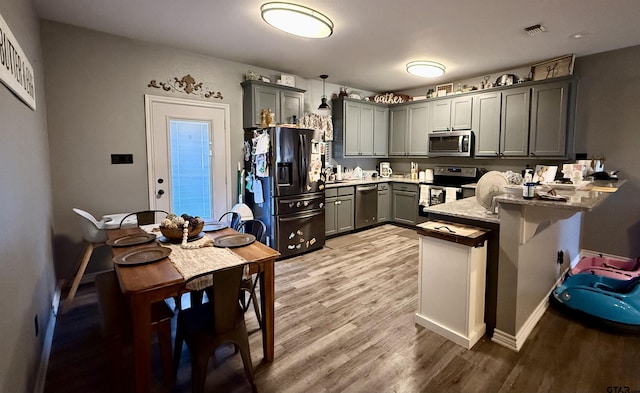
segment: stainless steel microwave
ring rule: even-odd
[[[451,131],[433,132],[428,134],[428,153],[429,157],[447,156],[466,157],[472,156],[473,132],[468,130],[466,131]]]

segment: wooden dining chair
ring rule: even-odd
[[[114,391],[119,391],[123,388],[122,383],[122,377],[123,351],[125,344],[131,343],[132,337],[132,323],[130,317],[130,309],[126,298],[120,288],[116,273],[112,270],[96,275],[95,282],[101,321],[102,332],[110,354],[113,387]],[[152,325],[156,331],[160,353],[163,381],[166,387],[173,387],[175,375],[172,371],[171,319],[174,315],[172,309],[162,300],[152,305],[151,314]]]
[[[257,279],[258,279],[256,275],[255,280],[252,275],[244,274],[241,285],[240,302],[244,312],[248,310],[250,303],[253,303],[255,315],[261,328],[262,328],[262,321],[259,303],[255,292]],[[238,228],[238,232],[251,234],[255,236],[257,241],[264,244],[266,236],[266,225],[261,221],[257,219],[251,219],[241,223]],[[250,298],[246,298],[247,294]]]
[[[239,265],[232,267],[200,274],[186,280],[182,287],[181,292],[196,290],[204,290],[207,295],[208,302],[183,309],[181,303],[177,304],[178,311],[176,327],[173,366],[176,374],[180,361],[183,343],[186,343],[191,358],[192,380],[192,392],[197,393],[203,393],[206,379],[208,360],[219,346],[230,342],[239,350],[244,366],[245,373],[253,392],[257,392],[252,365],[247,331],[244,319],[244,313],[237,300],[239,295],[244,265]]]

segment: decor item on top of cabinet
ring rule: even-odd
[[[248,70],[245,75],[245,80],[260,80],[260,75],[254,71]]]
[[[260,76],[260,80],[267,83],[271,83],[271,79],[269,77],[262,75]]]
[[[385,93],[383,94],[378,94],[374,96],[370,96],[369,99],[377,103],[390,104],[397,104],[412,101],[412,97],[404,94]]]
[[[452,93],[453,91],[453,83],[448,83],[450,84],[437,85],[436,88],[436,96],[438,97],[442,97]]]
[[[203,82],[196,83],[196,81],[189,73],[180,79],[176,77],[165,82],[158,82],[155,80],[151,80],[148,85],[148,87],[160,88],[166,91],[170,91],[181,92],[187,94],[192,94],[207,98],[216,98],[223,99],[222,92],[207,91],[203,91]]]
[[[532,65],[531,70],[532,80],[536,81],[541,80],[558,77],[572,75],[574,66],[575,58],[575,54],[571,54],[548,60]]]
[[[295,76],[293,75],[285,74],[281,74],[281,79],[280,77],[281,84],[286,86],[295,87]]]

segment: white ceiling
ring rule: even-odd
[[[580,56],[640,44],[640,0],[329,0],[323,1],[301,0],[295,2],[318,10],[333,20],[335,27],[332,37],[318,40],[301,38],[278,31],[262,21],[259,9],[264,0],[32,0],[42,18],[136,39],[185,49],[221,58],[319,80],[318,75],[328,73],[329,82],[375,92],[401,91],[529,65],[539,61],[571,53]],[[444,76],[428,80],[410,75],[405,70],[405,64],[413,60],[431,60],[446,64],[447,70]],[[548,32],[529,37],[522,29],[541,22]],[[588,33],[583,39],[574,39],[569,36],[579,32]]]

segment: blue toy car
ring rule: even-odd
[[[630,280],[619,280],[608,277],[585,273],[566,277],[562,284],[552,291],[550,298],[551,303],[567,311],[574,311],[574,313],[613,328],[626,331],[640,332],[640,277],[636,277]]]

